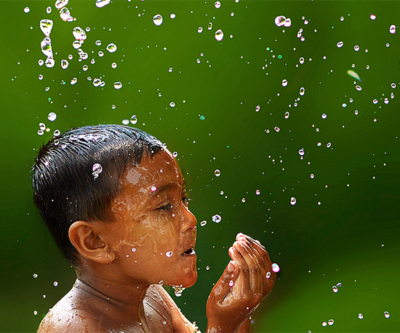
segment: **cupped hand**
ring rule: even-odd
[[[272,264],[267,251],[259,242],[246,235],[240,233],[237,235],[236,240],[233,245],[229,250],[229,254],[232,259],[226,268],[223,274],[211,292],[207,304],[208,332],[235,332],[240,325],[252,314],[260,303],[271,291],[277,279],[276,275],[272,270]]]

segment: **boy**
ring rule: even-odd
[[[193,285],[197,278],[195,246],[197,220],[188,208],[185,182],[177,161],[161,142],[142,131],[131,127],[114,125],[100,125],[72,129],[53,139],[41,148],[32,170],[35,205],[64,255],[76,269],[77,279],[72,289],[49,312],[40,324],[38,332],[155,332],[194,332],[198,329],[186,319],[162,285],[186,288]],[[276,280],[267,251],[260,243],[245,235],[239,233],[228,253],[232,259],[211,292],[207,302],[206,310],[208,321],[207,332],[249,332],[251,314],[272,289]]]

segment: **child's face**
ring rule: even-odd
[[[189,287],[193,285],[197,279],[196,256],[194,252],[196,237],[196,227],[197,221],[194,215],[189,211],[186,199],[186,193],[185,182],[178,164],[169,151],[165,149],[152,156],[144,155],[139,166],[128,169],[121,179],[122,193],[112,202],[112,211],[116,218],[116,223],[109,223],[109,237],[113,248],[116,253],[116,261],[124,277],[143,283],[153,284],[162,282],[166,285]]]

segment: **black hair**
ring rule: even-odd
[[[52,139],[41,147],[31,171],[34,195],[34,202],[39,211],[42,218],[62,252],[69,262],[75,266],[79,263],[77,251],[70,241],[68,234],[70,225],[77,220],[91,221],[98,220],[106,222],[114,222],[114,217],[111,211],[111,203],[119,194],[121,190],[119,184],[120,178],[129,166],[138,166],[144,153],[149,153],[151,157],[163,148],[163,144],[154,137],[138,129],[127,126],[117,125],[99,125],[71,129],[61,135]]]

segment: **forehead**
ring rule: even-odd
[[[158,187],[176,183],[182,186],[184,185],[183,175],[177,162],[170,152],[165,148],[151,157],[150,154],[144,154],[140,163],[138,166],[129,167],[122,177],[121,180],[122,189],[126,188],[129,189],[144,193],[153,186]]]

